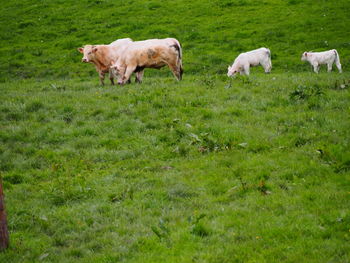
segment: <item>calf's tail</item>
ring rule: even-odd
[[[342,68],[341,67],[339,55],[336,49],[333,49],[333,50],[335,54],[335,63],[340,73],[342,72]]]
[[[340,60],[339,55],[336,49],[333,49],[334,52],[336,57],[335,58],[336,64],[337,62],[340,63]]]
[[[271,53],[270,49],[266,48],[267,53],[269,57],[270,59],[271,57]]]

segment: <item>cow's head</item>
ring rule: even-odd
[[[95,57],[95,53],[97,52],[98,48],[92,45],[86,45],[82,48],[83,47],[78,48],[78,51],[83,54],[82,62],[87,63],[89,63],[93,61]]]
[[[238,72],[238,70],[233,66],[228,66],[228,70],[227,75],[229,77],[236,75]]]
[[[111,60],[111,64],[110,68],[114,71],[114,74],[119,75],[120,67],[120,66],[118,62],[118,61]]]
[[[306,61],[308,57],[308,53],[306,52],[305,51],[302,55],[301,59],[302,61]]]

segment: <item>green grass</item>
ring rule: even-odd
[[[235,79],[229,88],[227,77],[220,75],[189,77],[177,84],[172,77],[160,78],[146,78],[142,85],[133,84],[120,87],[99,87],[96,80],[80,82],[74,80],[60,81],[19,81],[1,85],[1,149],[1,172],[4,182],[12,247],[0,256],[0,262],[31,262],[43,260],[49,262],[349,262],[349,171],[350,167],[349,126],[350,92],[349,74],[325,73],[269,74],[254,73],[249,79],[241,78]]]
[[[193,0],[162,1],[130,0],[84,0],[80,1],[68,0],[42,0],[38,1],[28,0],[13,0],[2,3],[0,10],[0,33],[0,80],[5,81],[14,78],[85,78],[96,75],[94,66],[81,64],[81,55],[76,49],[85,44],[96,44],[109,43],[119,38],[130,37],[136,40],[154,38],[175,37],[183,44],[184,68],[186,74],[225,74],[228,66],[240,52],[264,46],[272,50],[273,70],[281,72],[299,72],[310,70],[308,65],[299,60],[303,51],[337,49],[345,70],[350,67],[350,43],[348,37],[350,19],[348,15],[350,4],[348,0],[331,1],[321,0],[316,3],[312,0],[215,0],[211,1]],[[151,74],[157,75],[155,70]]]
[[[56,0],[12,0],[0,5],[0,175],[3,179],[10,234],[10,248],[0,255],[0,262],[284,262],[350,262],[349,172],[350,168],[350,82],[349,1],[273,0],[168,1]],[[183,45],[184,81],[176,82],[168,69],[146,71],[143,85],[99,86],[97,74],[92,65],[81,64],[81,54],[75,49],[85,44],[109,43],[116,39],[130,37],[136,40],[152,38],[176,37]],[[231,81],[226,76],[226,68],[240,52],[263,46],[272,49],[272,74],[264,75],[262,68],[253,68],[249,78],[239,76]],[[308,50],[323,50],[332,48],[338,49],[345,74],[327,73],[324,66],[319,74],[314,74],[308,64],[300,61],[301,52]]]

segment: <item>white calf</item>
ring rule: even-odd
[[[237,57],[232,65],[228,67],[228,71],[227,76],[230,77],[237,74],[238,72],[242,75],[244,74],[249,75],[250,71],[250,66],[257,66],[260,64],[264,69],[266,74],[270,72],[272,67],[271,60],[271,53],[269,49],[265,48],[260,48],[255,50],[254,50],[244,53],[242,53]]]
[[[319,71],[320,65],[325,64],[327,64],[329,73],[332,69],[333,63],[335,63],[340,73],[342,73],[342,70],[338,53],[335,49],[330,50],[322,52],[304,52],[302,55],[301,60],[303,61],[307,61],[313,66],[314,72],[318,73]]]

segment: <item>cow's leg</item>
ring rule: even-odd
[[[123,78],[125,73],[126,67],[123,65],[119,67],[118,72],[118,80],[117,78],[118,82],[116,82],[120,85],[124,84],[123,83]]]
[[[178,81],[181,80],[181,68],[176,66],[176,64],[174,63],[167,63],[167,64],[175,77]]]
[[[135,82],[140,83],[142,83],[143,76],[144,74],[144,70],[139,70],[141,71],[136,72],[136,77]]]
[[[101,70],[99,73],[100,83],[103,87],[104,85],[105,72],[104,74]]]
[[[182,80],[182,75],[183,71],[181,65],[179,64],[175,64],[176,66],[175,65],[176,71],[175,70],[176,74],[176,78],[179,80]]]
[[[327,66],[327,71],[329,72],[333,71],[332,70],[333,61],[332,63],[328,63]]]
[[[112,85],[116,84],[114,83],[114,79],[115,75],[113,70],[111,69],[109,69],[109,77]]]
[[[315,73],[318,73],[319,71],[319,65],[318,64],[314,64],[313,67]]]
[[[126,82],[129,81],[132,73],[135,71],[136,67],[137,66],[133,66],[129,65],[129,67],[128,65],[125,71],[125,73],[123,77],[121,85],[122,84],[128,83]]]

